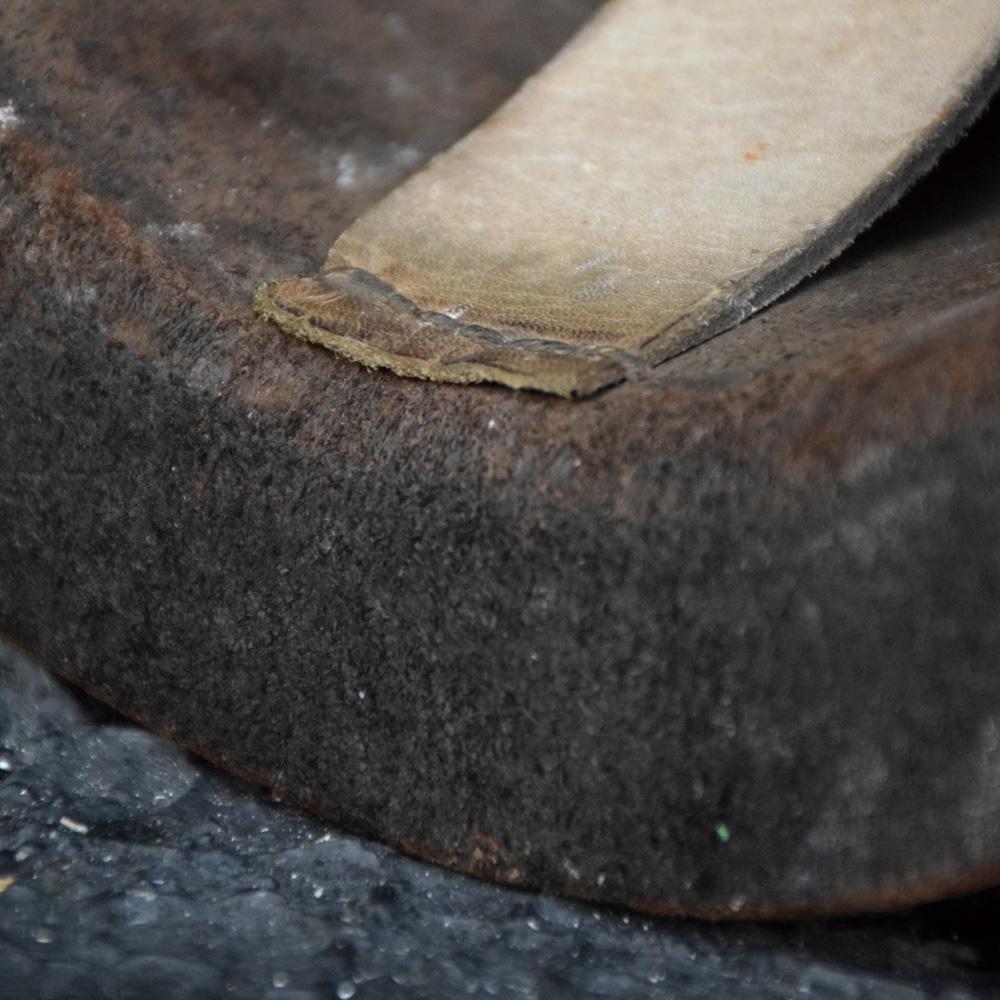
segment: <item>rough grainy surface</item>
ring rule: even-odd
[[[941,171],[948,181],[919,193],[832,272],[758,319],[637,381],[578,405],[499,390],[422,385],[362,370],[254,321],[251,290],[264,279],[317,267],[329,237],[414,163],[392,151],[410,143],[425,156],[500,100],[525,70],[515,26],[538,22],[536,63],[586,15],[581,4],[421,5],[406,13],[405,40],[389,10],[346,2],[332,19],[326,3],[162,3],[141,14],[123,0],[30,0],[0,7],[0,626],[52,666],[193,748],[325,809],[342,826],[494,879],[660,910],[739,916],[898,905],[996,881],[1000,859],[1000,520],[1000,192],[993,113]],[[406,108],[387,72],[417,81],[429,104]]]
[[[807,1000],[971,1000],[996,996],[1000,986],[1000,897],[994,894],[885,918],[773,927],[743,925],[730,928],[654,919],[496,887],[412,860],[377,844],[342,835],[277,803],[94,704],[76,699],[36,664],[0,645],[0,996],[7,1000],[151,1000],[224,996],[300,1000],[354,996],[361,1000],[455,1000],[470,997],[531,1000],[803,998]]]

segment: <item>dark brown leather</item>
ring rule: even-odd
[[[340,824],[485,877],[660,910],[718,916],[829,912],[905,904],[998,880],[1000,540],[1000,180],[994,168],[995,112],[897,210],[820,278],[740,327],[610,392],[579,403],[494,388],[431,385],[366,371],[254,318],[252,291],[269,276],[315,271],[333,233],[489,111],[590,13],[583,4],[420,4],[398,21],[389,5],[267,2],[186,4],[21,0],[0,10],[0,288],[0,625],[62,673],[185,744],[324,810]],[[404,100],[393,74],[411,81]]]

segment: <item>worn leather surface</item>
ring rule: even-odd
[[[730,332],[580,403],[492,386],[441,385],[369,371],[255,318],[253,293],[270,276],[319,270],[330,239],[400,180],[404,147],[426,158],[467,132],[583,21],[588,5],[562,2],[382,4],[299,0],[172,0],[140,9],[127,0],[14,0],[0,12],[0,628],[57,670],[179,742],[325,812],[336,823],[481,877],[650,909],[728,918],[884,908],[1000,881],[1000,618],[1000,184],[995,107],[899,206],[815,279]]]
[[[874,4],[866,0],[617,0],[607,5],[567,48],[487,122],[392,193],[337,240],[319,277],[272,284],[261,296],[261,311],[290,330],[370,366],[385,366],[400,374],[453,382],[487,381],[583,396],[689,348],[748,316],[834,256],[907,188],[967,126],[997,84],[1000,12],[995,0],[897,0]]]

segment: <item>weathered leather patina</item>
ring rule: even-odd
[[[0,6],[0,628],[59,672],[184,745],[324,812],[345,827],[482,877],[662,912],[742,918],[882,909],[1000,882],[1000,616],[1000,182],[995,105],[919,186],[835,262],[770,309],[610,391],[574,403],[540,393],[402,379],[288,335],[254,315],[254,290],[273,276],[317,273],[332,238],[499,105],[593,13],[591,2],[342,0],[332,18],[330,0],[161,0],[14,0]],[[402,294],[388,302],[419,326],[427,315]]]
[[[613,0],[551,63],[489,120],[374,207],[337,240],[319,277],[270,284],[260,294],[261,311],[290,330],[370,366],[387,367],[399,374],[452,382],[484,381],[580,397],[672,357],[746,318],[838,253],[925,171],[981,110],[997,82],[1000,12],[995,0],[894,0],[882,4],[863,0]]]

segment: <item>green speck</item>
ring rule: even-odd
[[[716,826],[715,831],[717,838],[723,843],[729,843],[731,836],[731,832],[728,826],[724,823],[721,823]]]

